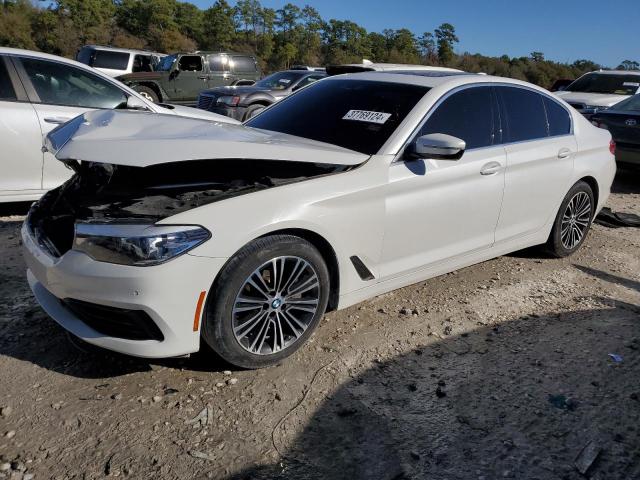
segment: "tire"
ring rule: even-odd
[[[241,249],[223,268],[215,282],[206,303],[201,333],[205,343],[226,361],[238,367],[247,368],[262,368],[276,364],[296,351],[311,335],[324,315],[328,301],[330,284],[328,269],[320,253],[312,244],[301,238],[289,235],[275,235],[254,240]]]
[[[139,85],[132,88],[141,95],[148,100],[155,102],[153,103],[157,103],[159,102],[159,98],[157,93],[151,88],[146,86]]]
[[[256,115],[264,110],[267,106],[260,104],[255,104],[249,106],[245,114],[244,121],[246,121],[250,119]]]
[[[563,200],[557,215],[549,238],[546,245],[546,250],[552,255],[559,258],[569,256],[576,252],[585,241],[593,219],[596,206],[592,189],[585,181],[580,181],[573,185]]]

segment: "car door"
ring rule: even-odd
[[[229,56],[220,54],[207,55],[208,70],[209,68],[207,83],[208,88],[212,88],[229,85],[234,81],[230,72]]]
[[[182,55],[177,63],[176,70],[172,71],[173,78],[172,78],[175,94],[175,99],[181,103],[195,102],[200,92],[208,87],[208,75],[203,62],[203,57],[199,55]]]
[[[567,183],[571,176],[577,144],[572,132],[570,113],[561,104],[550,97],[528,88],[516,86],[495,86],[496,91],[504,120],[503,125],[507,162],[505,177],[505,191],[502,211],[496,232],[496,243],[536,233],[555,217],[558,207],[568,188]]]
[[[116,85],[88,71],[66,63],[29,57],[16,57],[12,59],[35,111],[40,125],[41,134],[36,149],[42,146],[44,136],[57,126],[89,110],[105,108],[112,109],[126,105],[128,95]],[[42,168],[42,188],[47,190],[58,186],[71,176],[72,172],[46,151]]]
[[[41,150],[42,142],[42,135],[36,111],[29,101],[27,96],[11,63],[7,57],[0,56],[0,143],[2,150],[0,157],[0,202],[17,200],[22,195],[37,194],[42,188],[42,170],[43,154]]]
[[[505,150],[500,141],[500,127],[496,101],[491,88],[487,86],[472,86],[455,90],[446,95],[427,116],[426,121],[414,137],[434,133],[450,134],[466,141],[466,150],[459,160],[424,159],[416,160],[402,159],[391,164],[386,199],[385,230],[382,257],[381,278],[393,278],[479,250],[490,248],[494,242],[494,234],[500,211],[504,185]]]

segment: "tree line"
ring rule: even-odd
[[[314,7],[307,5],[302,8],[290,3],[279,9],[266,8],[257,0],[239,0],[233,8],[226,0],[218,0],[210,7],[204,10],[191,3],[175,0],[58,0],[34,2],[27,0],[0,0],[0,45],[37,50],[73,58],[83,44],[97,44],[167,52],[205,50],[224,50],[256,54],[265,72],[281,70],[296,64],[320,66],[345,63],[361,62],[364,58],[377,62],[404,63],[444,66],[525,80],[547,87],[560,78],[575,78],[581,74],[602,67],[593,61],[581,59],[570,64],[545,60],[543,52],[533,52],[527,57],[492,57],[467,52],[455,53],[455,47],[459,40],[453,25],[446,22],[434,30],[417,35],[405,28],[370,32],[351,20],[323,19]],[[640,68],[637,61],[625,60],[618,68],[632,70]]]

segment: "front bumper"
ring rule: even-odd
[[[201,318],[197,320],[198,326],[194,329],[197,305],[201,292],[209,292],[214,279],[227,259],[202,257],[186,254],[160,265],[149,267],[135,267],[99,262],[82,253],[71,250],[59,258],[52,257],[36,244],[25,223],[22,229],[23,252],[27,266],[27,276],[29,284],[39,304],[56,322],[75,335],[89,343],[111,350],[140,357],[157,358],[185,355],[199,350]],[[73,313],[62,300],[77,300],[116,308],[145,311],[162,333],[162,340],[134,340],[104,335],[87,324],[95,324],[95,320],[87,323]]]

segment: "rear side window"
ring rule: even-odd
[[[232,57],[233,67],[234,72],[240,72],[255,73],[257,70],[256,61],[251,57],[237,56]]]
[[[569,112],[555,101],[547,97],[543,97],[548,123],[550,136],[556,136],[571,134],[571,118]]]
[[[152,63],[152,59],[151,55],[138,55],[140,54],[134,56],[134,59],[132,67],[132,72],[149,72],[153,70]]]
[[[451,95],[442,102],[430,116],[421,130],[420,135],[439,133],[451,135],[465,141],[467,149],[479,148],[489,146],[494,143],[494,128],[493,99],[490,87],[477,87],[465,89]]]
[[[6,67],[4,62],[5,60],[0,56],[0,101],[5,100],[15,100],[17,99],[15,91],[9,77],[8,71]]]
[[[94,68],[101,68],[117,70],[127,70],[130,54],[125,52],[119,52],[103,50],[95,50],[90,63]]]
[[[216,72],[217,71],[228,71],[229,67],[228,65],[229,61],[227,56],[219,55],[210,55],[208,57],[209,67],[210,71]]]
[[[547,128],[547,119],[542,95],[529,90],[513,87],[497,87],[505,111],[506,121],[503,127],[503,134],[506,143],[532,140],[544,138],[548,137]]]

